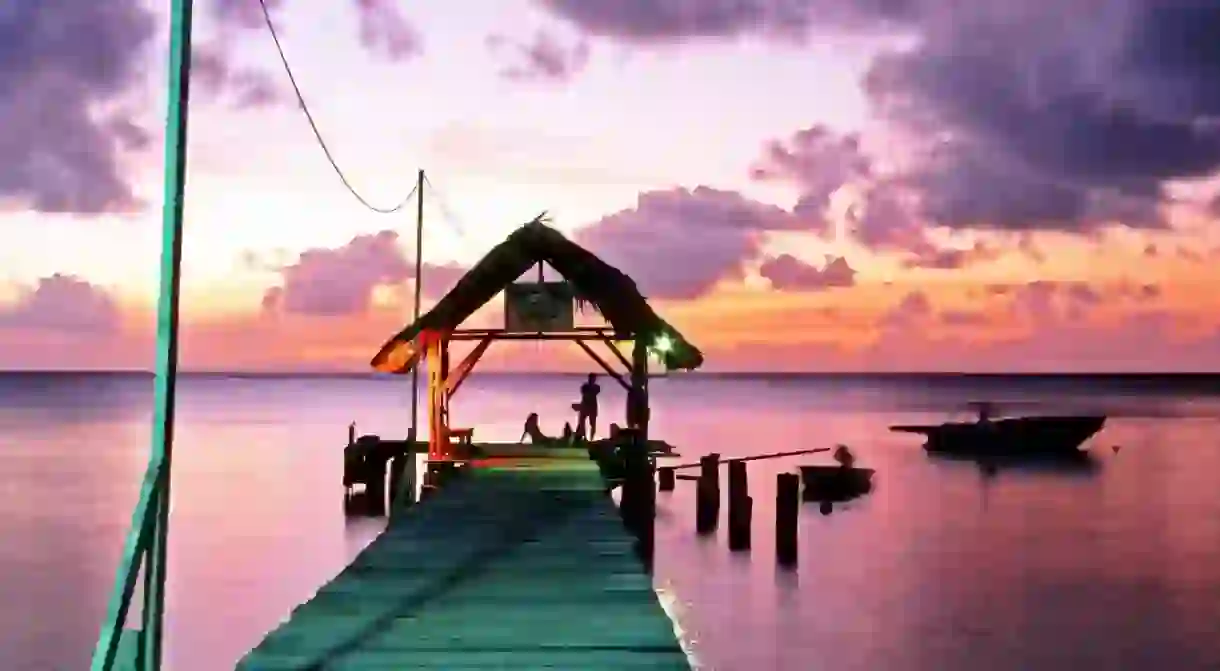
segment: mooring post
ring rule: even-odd
[[[751,545],[752,507],[753,499],[749,496],[745,496],[734,505],[730,506],[728,517],[729,528],[728,537],[728,543],[730,551],[742,551],[749,550]]]
[[[658,474],[657,478],[659,491],[669,492],[675,490],[675,470],[671,467],[661,467],[657,469]]]
[[[389,480],[389,484],[388,488],[389,496],[389,505],[391,513],[399,504],[401,496],[400,491],[406,468],[406,461],[401,454],[397,454],[388,460]]]
[[[348,439],[347,443],[349,447],[356,442],[356,426],[355,422],[351,422],[348,427]]]
[[[370,455],[367,459],[368,469],[365,484],[370,512],[372,516],[384,516],[386,512],[386,481],[388,460],[380,455]]]
[[[719,454],[713,453],[700,458],[700,465],[701,471],[697,485],[696,498],[696,528],[698,533],[703,534],[711,533],[717,527],[721,495],[719,483]]]
[[[418,475],[418,467],[415,449],[416,441],[415,429],[409,429],[404,447],[396,452],[391,465],[390,486],[390,508],[391,516],[401,508],[408,508],[417,502],[416,496]]]
[[[637,554],[647,571],[652,572],[655,538],[655,510],[656,494],[654,485],[653,464],[647,453],[646,445],[641,441],[637,440],[622,450],[624,473],[620,503],[620,514],[624,524],[635,538]]]
[[[794,473],[779,473],[776,480],[775,531],[776,558],[779,565],[786,567],[796,566],[798,559],[798,514],[800,502],[800,476]]]
[[[748,492],[748,484],[747,463],[739,461],[729,461],[728,466],[728,542],[731,550],[743,550],[748,548],[750,544],[750,533],[752,502]]]

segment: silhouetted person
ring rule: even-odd
[[[576,432],[578,436],[585,437],[590,440],[594,439],[596,432],[596,426],[598,411],[598,396],[600,392],[600,387],[596,381],[596,375],[591,373],[586,381],[580,388],[579,412]],[[587,421],[588,431],[585,431]]]
[[[518,443],[524,443],[526,436],[528,436],[533,444],[544,444],[551,443],[555,440],[547,436],[540,430],[539,417],[537,413],[530,413],[527,417],[523,429],[523,433]]]
[[[833,453],[833,457],[838,464],[845,469],[849,469],[853,468],[855,461],[855,457],[848,447],[844,445],[839,445]]]

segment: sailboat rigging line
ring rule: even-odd
[[[444,196],[435,186],[431,181],[429,177],[425,174],[424,183],[431,191],[437,206],[446,222],[452,227],[463,240],[469,241],[470,239],[461,221],[448,205],[448,201]]]
[[[333,169],[346,189],[364,206],[371,211],[382,214],[392,214],[399,211],[412,201],[415,194],[415,188],[395,206],[388,208],[377,207],[364,198],[353,186],[339,166],[323,137],[310,111],[284,52],[265,0],[258,0],[266,24],[284,69],[300,106],[319,145]]]

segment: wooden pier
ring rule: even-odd
[[[594,461],[559,455],[552,457],[492,457],[465,469],[425,502],[393,516],[386,531],[238,664],[241,671],[417,669],[422,670],[525,669],[690,669],[690,664],[677,639],[674,625],[661,607],[648,576]]]

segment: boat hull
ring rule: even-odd
[[[799,466],[804,489],[803,498],[807,501],[830,501],[835,502],[849,500],[870,492],[872,488],[873,469],[861,468],[846,468],[838,466]]]
[[[931,453],[970,455],[1046,455],[1073,456],[1080,453],[1080,445],[1101,430],[1105,422],[1105,416],[1077,416],[1012,418],[989,422],[949,423],[933,426],[895,426],[890,429],[897,431],[924,434],[926,438],[924,449]]]

